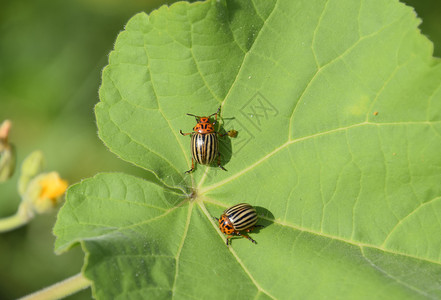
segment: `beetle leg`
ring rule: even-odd
[[[188,135],[192,134],[192,132],[188,133],[183,133],[181,129],[180,131],[181,135],[185,136]]]
[[[244,237],[250,240],[252,243],[257,244],[257,242],[247,235],[243,234],[242,234],[239,232],[237,232],[237,235]]]
[[[218,157],[217,163],[218,167],[220,167],[222,170],[227,171],[222,165],[221,167],[220,154],[219,152]]]
[[[192,156],[192,165],[191,169],[185,172],[186,173],[188,174],[194,171],[195,167],[194,164],[194,160]]]

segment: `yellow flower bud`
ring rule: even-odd
[[[68,186],[67,181],[61,179],[57,172],[51,172],[49,173],[44,173],[40,174],[34,178],[30,181],[25,193],[24,198],[26,202],[27,209],[31,209],[35,212],[40,214],[49,211],[55,207],[61,202],[62,196],[65,192]]]
[[[41,187],[40,198],[42,199],[49,198],[55,206],[57,203],[57,199],[64,194],[68,186],[67,181],[61,179],[57,172],[51,172],[46,175],[40,182]]]

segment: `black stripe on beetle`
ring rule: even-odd
[[[198,163],[203,165],[207,165],[213,162],[217,158],[218,154],[218,139],[215,133],[210,133],[204,134],[194,133],[191,138],[192,158]]]

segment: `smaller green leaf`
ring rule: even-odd
[[[61,210],[54,231],[58,238],[55,245],[57,252],[66,250],[74,241],[80,241],[84,239],[101,237],[104,239],[118,234],[120,228],[130,228],[134,224],[154,219],[160,217],[174,208],[185,196],[144,180],[122,174],[100,174],[95,177],[84,181],[69,188],[66,196],[68,200]]]

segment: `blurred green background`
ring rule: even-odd
[[[170,4],[175,1],[147,0],[71,0],[62,1],[47,0],[1,0],[0,5],[0,122],[8,117],[13,123],[10,139],[18,149],[18,168],[26,155],[39,148],[45,154],[47,171],[56,170],[72,184],[103,171],[120,171],[144,177],[146,173],[118,159],[106,149],[97,136],[93,108],[97,102],[101,71],[106,64],[108,54],[112,49],[116,37],[130,17],[140,11],[148,12],[165,4]],[[59,256],[53,253],[54,237],[51,230],[56,217],[55,213],[36,217],[29,225],[9,233],[0,234],[0,299],[14,299],[64,279],[80,272],[84,256],[79,246]],[[434,42],[434,56],[441,57],[441,0],[410,0],[405,2],[414,7],[418,15],[423,21],[420,30]],[[20,201],[16,193],[17,171],[13,178],[0,186],[0,218],[14,214]],[[91,293],[89,288],[67,299],[91,299]]]

